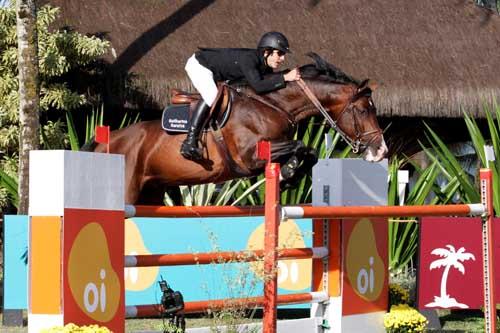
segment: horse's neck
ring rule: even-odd
[[[290,119],[296,122],[320,114],[320,112],[302,90],[296,82],[289,83],[287,88],[278,90],[264,95],[257,95],[251,90],[243,91],[243,95],[252,96],[263,104],[277,108],[290,115]],[[346,100],[346,89],[350,89],[350,85],[341,83],[329,83],[310,80],[305,80],[307,85],[322,105],[326,108],[325,103],[343,104]]]
[[[341,110],[344,103],[345,105],[346,97],[346,90],[351,89],[350,85],[339,83],[327,83],[308,80],[306,84],[323,107],[326,108],[328,104],[339,105],[337,109]],[[321,114],[319,110],[313,103],[309,97],[308,97],[296,83],[293,90],[296,90],[290,92],[290,96],[295,96],[295,100],[290,103],[290,109],[286,111],[291,113],[296,122]]]

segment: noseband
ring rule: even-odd
[[[354,153],[358,153],[362,149],[366,149],[376,136],[372,134],[381,133],[381,130],[376,130],[361,132],[359,128],[359,123],[355,112],[352,112],[353,122],[354,120],[355,138],[352,139],[336,124],[346,112],[348,110],[353,110],[350,107],[353,101],[354,93],[338,115],[336,120],[332,119],[327,110],[322,105],[314,94],[301,78],[297,82],[300,87],[313,104],[322,114],[330,125],[351,147]],[[368,135],[372,135],[368,141],[364,142],[361,140]]]

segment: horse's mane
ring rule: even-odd
[[[306,55],[310,57],[315,61],[315,64],[307,64],[300,67],[300,71],[301,75],[304,79],[320,79],[325,80],[329,82],[353,84],[359,85],[360,81],[357,80],[350,76],[334,65],[329,63],[322,58],[317,54],[313,52],[310,52]],[[248,88],[248,82],[243,78],[241,79],[229,82],[230,86],[241,88]]]
[[[308,78],[311,79],[320,77],[327,80],[331,82],[346,83],[352,83],[358,85],[361,83],[357,80],[350,76],[334,65],[329,63],[322,58],[317,54],[313,52],[310,52],[306,55],[310,57],[315,61],[315,64],[309,64],[301,66],[300,69],[301,76],[306,79]]]

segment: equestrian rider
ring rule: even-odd
[[[267,32],[261,38],[256,49],[230,48],[201,48],[188,59],[185,69],[193,85],[202,97],[198,103],[191,118],[191,124],[187,137],[181,145],[181,155],[187,159],[198,161],[202,159],[202,148],[198,147],[199,135],[203,128],[211,107],[215,101],[218,91],[216,83],[220,81],[245,79],[258,95],[286,87],[286,82],[300,80],[300,74],[297,68],[285,73],[281,72],[272,73],[274,69],[278,69],[285,60],[285,55],[290,52],[288,40],[281,32]]]

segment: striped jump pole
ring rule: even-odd
[[[318,207],[310,207],[286,206],[282,208],[282,213],[284,218],[319,218],[328,219],[349,218],[372,217],[401,217],[424,216],[480,216],[486,212],[484,204],[454,204],[452,205],[392,206],[359,206],[337,207],[332,206]]]
[[[485,333],[493,333],[497,331],[496,326],[496,318],[497,314],[495,296],[494,254],[493,237],[493,219],[494,215],[493,204],[493,182],[491,169],[480,169],[480,180],[481,200],[485,210],[483,215],[482,224],[483,265],[484,303]]]
[[[244,308],[261,307],[266,305],[266,297],[260,296],[261,297],[239,298],[201,301],[189,302],[185,302],[185,306],[184,310],[186,314],[193,313],[199,313],[206,312],[209,310],[220,310],[224,308],[232,308],[230,307]],[[311,292],[307,293],[302,293],[282,295],[277,296],[277,304],[287,305],[309,303],[318,303],[326,301],[328,298],[327,294],[322,292]],[[148,304],[150,305],[128,306],[126,308],[126,318],[154,317],[160,315],[163,309],[160,304]]]
[[[162,254],[144,255],[131,255],[125,256],[125,267],[141,267],[164,266],[196,265],[220,263],[235,262],[248,262],[264,260],[266,255],[265,250],[254,250],[256,251],[220,252],[196,253]],[[318,259],[325,258],[328,254],[328,249],[323,247],[317,248],[304,248],[282,249],[278,249],[278,259],[284,260],[287,259]]]
[[[244,207],[230,206],[159,206],[129,205],[125,205],[125,215],[127,218],[134,217],[167,217],[176,218],[199,217],[235,217],[264,216],[265,211],[263,206],[248,206]]]

